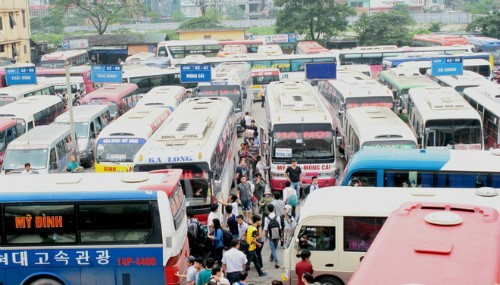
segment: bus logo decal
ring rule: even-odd
[[[188,162],[193,161],[193,157],[189,156],[176,156],[174,157],[167,157],[167,161],[168,163],[177,162]]]

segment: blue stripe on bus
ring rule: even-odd
[[[141,200],[156,200],[157,195],[157,191],[126,190],[122,191],[109,191],[105,192],[81,191],[76,192],[69,190],[66,192],[20,192],[0,193],[0,203],[5,204],[5,203],[28,202],[64,202],[107,201],[117,202],[118,201]]]

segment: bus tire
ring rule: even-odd
[[[318,278],[313,281],[321,284],[338,285],[344,285],[344,284],[341,280],[336,277],[332,276],[322,276]]]
[[[41,279],[37,279],[31,282],[26,284],[27,285],[64,285],[64,284],[57,280],[50,278],[39,278]]]

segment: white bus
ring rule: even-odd
[[[440,85],[446,87],[450,87],[457,91],[458,93],[463,94],[464,89],[471,87],[476,87],[480,85],[490,83],[490,81],[486,79],[481,75],[472,71],[463,70],[463,75],[443,76],[432,76],[430,68],[427,71],[427,76],[429,77]]]
[[[466,88],[463,93],[464,98],[479,114],[482,120],[483,126],[483,132],[486,148],[498,148],[500,145],[500,85],[490,82],[487,83],[478,87]]]
[[[58,93],[60,94],[67,93],[67,85],[66,78],[61,76],[62,77],[44,77],[38,76],[37,79],[39,84],[49,84],[54,86],[54,91],[51,95]],[[82,91],[87,92],[84,81],[83,76],[70,76],[71,93],[75,95],[78,91]]]
[[[237,123],[242,119],[246,112],[250,112],[253,100],[253,93],[252,89],[253,79],[250,64],[243,62],[226,62],[215,67],[212,73],[212,82],[207,82],[199,83],[197,87],[193,90],[193,97],[226,97],[233,102],[236,117],[235,118]],[[244,130],[240,124],[236,124],[238,132],[243,132]]]
[[[386,148],[409,149],[417,149],[417,141],[414,134],[407,124],[400,119],[391,109],[384,107],[360,107],[347,110],[345,124],[344,128],[345,132],[344,142],[345,148],[344,150],[347,161],[360,149],[373,148]]]
[[[226,98],[219,97],[217,98],[190,98],[181,103],[174,112],[165,122],[162,126],[146,143],[139,151],[134,158],[134,171],[138,172],[158,169],[183,168],[183,178],[182,182],[184,193],[187,199],[187,206],[191,206],[202,222],[206,222],[210,209],[210,204],[216,199],[220,201],[227,199],[234,180],[236,163],[234,158],[237,152],[234,112],[233,102]],[[222,217],[221,209],[218,216]]]
[[[14,85],[6,87],[0,89],[0,107],[8,104],[20,99],[31,96],[36,95],[55,95],[55,89],[53,85],[49,84],[34,84],[32,85]]]
[[[66,63],[71,66],[77,66],[86,65],[89,61],[89,56],[87,50],[66,50],[64,51],[57,51],[52,53],[46,54],[42,56],[41,61],[40,67],[45,68],[65,68]]]
[[[70,135],[70,128],[66,125],[53,125],[40,126],[36,127],[22,135],[10,143],[7,147],[3,165],[3,170],[9,170],[13,173],[21,173],[24,169],[26,163],[30,163],[33,171],[38,174],[57,173],[66,172],[69,162],[70,151],[66,146],[66,140]]]
[[[160,68],[148,66],[136,65],[124,65],[122,79],[123,77],[123,82],[132,83],[136,84],[139,87],[138,90],[139,93],[145,93],[149,92],[152,88],[160,86],[173,85],[179,85],[183,86],[187,88],[191,88],[196,87],[196,84],[188,84],[190,83],[182,84],[180,81],[180,68]]]
[[[463,59],[463,69],[466,70],[472,71],[479,74],[483,75],[486,79],[490,80],[492,78],[493,72],[491,64],[488,60],[482,59]],[[398,65],[398,67],[407,68],[411,68],[418,69],[421,74],[425,75],[428,69],[431,69],[431,61],[407,61],[409,62],[404,62]]]
[[[456,149],[483,149],[483,135],[481,118],[475,109],[471,107],[463,97],[450,87],[424,87],[420,88],[412,88],[409,92],[409,104],[408,115],[409,123],[416,136],[421,148],[438,147],[446,147]]]
[[[18,135],[23,134],[36,126],[49,124],[53,122],[55,118],[65,111],[65,105],[58,96],[36,95],[24,98],[5,106],[0,107],[0,117],[5,118],[11,118],[17,121],[16,129]]]
[[[429,189],[413,188],[404,189],[388,187],[384,188],[370,187],[330,187],[317,190],[309,195],[302,206],[297,226],[293,229],[291,237],[286,243],[286,247],[284,251],[284,266],[289,277],[287,284],[292,285],[297,285],[297,275],[295,271],[295,264],[301,260],[299,254],[302,249],[306,248],[311,251],[310,261],[314,269],[314,281],[323,284],[327,283],[338,285],[345,285],[359,265],[371,243],[381,229],[388,216],[405,202],[440,202],[486,206],[499,209],[500,197],[497,191],[490,188],[470,189],[428,188]]]
[[[155,107],[153,106],[141,106],[130,110],[106,127],[97,137],[95,155],[96,162],[95,167],[95,172],[131,172],[133,169],[133,163],[135,155],[146,142],[163,123],[171,113],[169,109]]]
[[[289,81],[270,82],[267,88],[266,112],[268,123],[269,139],[267,149],[267,158],[270,169],[270,183],[271,189],[280,191],[285,188],[286,178],[285,172],[292,159],[296,159],[303,172],[302,183],[310,184],[313,176],[317,176],[321,187],[335,185],[335,148],[334,131],[331,117],[326,107],[322,102],[320,96],[310,84],[304,81],[299,82]]]
[[[175,108],[186,99],[188,98],[188,94],[186,89],[181,86],[158,86],[160,87],[155,87],[141,97],[137,103],[135,107],[142,106],[155,106],[164,108],[168,108],[170,111],[174,111]]]

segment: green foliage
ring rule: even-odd
[[[205,13],[205,17],[206,17],[213,20],[219,21],[222,17],[222,13],[218,10],[214,8],[208,8]]]
[[[206,29],[217,28],[221,28],[223,27],[222,23],[219,20],[205,16],[206,17],[199,17],[188,20],[182,23],[179,27],[179,29],[185,30],[196,29]]]
[[[347,17],[355,14],[354,8],[346,4],[336,3],[335,0],[275,0],[275,6],[284,8],[278,12],[276,23],[276,31],[279,33],[289,33],[306,34],[308,39],[315,40],[329,38],[334,35],[338,34],[338,32],[346,30],[348,24]]]
[[[172,20],[175,22],[184,22],[186,19],[186,17],[180,9],[179,9],[175,11],[174,11],[172,15]]]
[[[273,25],[272,27],[252,27],[247,29],[246,32],[247,34],[260,35],[268,35],[277,34],[276,29]]]
[[[56,33],[36,33],[32,35],[32,39],[35,43],[46,42],[50,45],[55,46],[59,45],[62,40],[64,39],[65,35],[61,33],[62,34]]]
[[[500,38],[500,11],[498,8],[493,11],[495,12],[490,13],[486,16],[480,17],[476,17],[472,22],[467,25],[466,30],[469,31],[479,32],[484,36],[496,38]]]
[[[415,24],[415,22],[408,12],[403,10],[393,10],[387,13],[379,13],[369,16],[363,13],[354,24],[354,29],[358,35],[357,38],[361,46],[362,45],[399,45],[397,46],[409,45],[408,35],[410,34],[410,27]]]
[[[473,14],[488,14],[492,10],[495,5],[495,1],[493,0],[476,0],[474,1],[467,1],[467,2],[464,7],[464,10]]]
[[[236,5],[232,5],[234,6],[229,6],[227,9],[227,19],[232,20],[242,20],[246,18],[244,10],[242,9],[238,6]]]
[[[58,9],[54,8],[55,9],[51,9],[48,15],[41,17],[37,17],[31,18],[31,27],[32,31],[36,32],[49,33],[63,33],[63,24],[64,12],[62,9]]]
[[[431,22],[429,28],[427,29],[431,32],[440,32],[444,24],[441,22]]]

